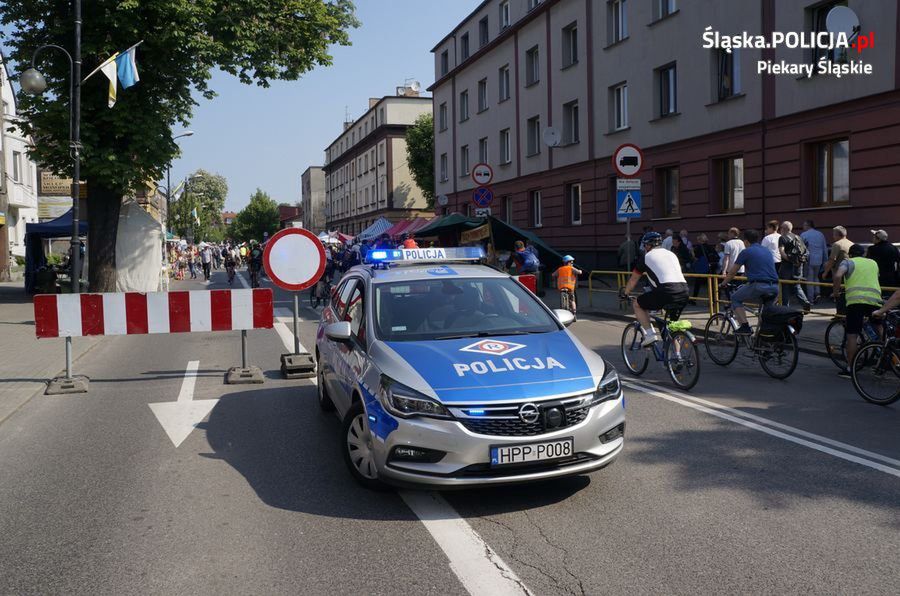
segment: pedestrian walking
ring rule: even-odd
[[[691,252],[683,242],[681,236],[674,236],[673,239],[671,251],[675,254],[678,259],[682,272],[686,272],[690,270],[693,262],[693,256]]]
[[[630,266],[634,264],[637,254],[637,241],[633,239],[625,239],[620,245],[618,249],[617,258],[619,268],[625,271],[630,271]]]
[[[777,220],[770,220],[766,226],[766,234],[763,238],[760,244],[771,252],[777,269],[782,259],[779,246],[781,238],[780,227],[780,222]]]
[[[740,239],[741,233],[737,227],[733,227],[728,230],[727,234],[728,240],[724,243],[723,257],[722,261],[723,265],[722,274],[728,273],[736,262],[739,255],[745,249],[745,245],[744,241]],[[737,274],[742,274],[745,268],[742,266],[737,270]],[[758,231],[756,235],[758,239]]]
[[[871,230],[873,237],[873,244],[868,248],[866,256],[877,263],[878,267],[878,276],[881,287],[896,287],[900,281],[898,278],[898,270],[900,270],[900,251],[892,244],[888,240],[888,235],[886,231],[882,230]],[[885,291],[885,299],[891,294],[891,290]]]
[[[188,268],[190,272],[191,279],[196,279],[197,277],[195,266],[196,266],[197,253],[197,249],[193,245],[189,245],[187,249],[187,254],[186,256],[187,260]]]
[[[674,235],[674,231],[670,228],[665,230],[665,236],[662,243],[662,247],[666,250],[672,251],[671,250]]]
[[[685,247],[693,254],[693,245],[689,238],[688,232],[685,228],[679,231],[679,235]]]
[[[212,251],[210,245],[204,245],[200,252],[200,260],[205,281],[209,281],[211,276]]]
[[[797,282],[803,281],[803,269],[810,257],[805,243],[800,237],[793,233],[793,224],[789,221],[783,221],[780,226],[781,238],[779,242],[779,247],[781,262],[778,266],[779,279]],[[811,305],[804,292],[802,284],[798,283],[783,284],[782,293],[782,305],[789,306],[795,300],[800,302],[805,312],[810,311]]]
[[[821,281],[822,268],[825,262],[828,258],[827,242],[825,236],[820,231],[816,229],[813,220],[806,220],[803,225],[803,231],[800,235],[804,242],[806,243],[809,254],[809,259],[804,269],[804,278],[808,281],[812,281],[817,282]],[[821,287],[814,285],[807,285],[805,289],[807,296],[812,303],[816,303],[820,297],[821,291]]]
[[[702,233],[696,237],[697,242],[693,246],[693,273],[705,275],[718,272],[719,264],[719,256],[714,247],[709,244],[707,235]],[[691,304],[695,303],[693,299],[698,297],[700,289],[707,284],[707,280],[701,277],[694,278]]]
[[[832,231],[832,236],[834,241],[831,247],[829,258],[824,265],[823,272],[823,278],[827,279],[840,263],[847,259],[849,248],[854,244],[847,237],[847,231],[845,227],[840,225],[834,227]]]

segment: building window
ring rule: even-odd
[[[499,94],[498,101],[502,102],[510,98],[510,70],[508,64],[499,69],[499,82],[498,86],[499,90]]]
[[[447,118],[448,113],[447,106],[446,102],[440,104],[439,109],[439,116],[438,120],[439,124],[439,131],[443,131],[447,130],[448,125]]]
[[[676,66],[675,63],[656,69],[656,73],[658,92],[658,116],[663,117],[677,113],[677,85]]]
[[[578,100],[563,105],[563,144],[574,144],[579,142],[579,111]]]
[[[463,122],[469,119],[469,111],[468,90],[466,90],[461,92],[459,98],[460,118],[460,122]]]
[[[445,50],[440,54],[441,75],[443,76],[447,74],[449,70],[449,55],[447,50]]]
[[[578,34],[577,23],[573,23],[562,30],[562,67],[566,68],[575,64],[578,62]]]
[[[676,5],[676,0],[653,0],[653,21],[658,20],[666,17],[672,14],[677,10]]]
[[[486,46],[489,42],[489,20],[487,16],[484,16],[479,22],[479,48]]]
[[[539,47],[535,46],[526,52],[526,86],[533,85],[540,81]]]
[[[627,8],[626,0],[611,0],[607,3],[608,23],[608,43],[612,44],[628,38]]]
[[[440,157],[440,181],[445,183],[448,179],[448,157],[447,153],[443,153]]]
[[[468,217],[472,217],[472,204],[470,203],[466,203],[465,206],[465,216]]]
[[[503,30],[509,27],[510,23],[510,6],[508,0],[505,0],[500,3],[499,7],[499,11],[500,29]]]
[[[624,83],[611,88],[611,101],[613,109],[611,126],[612,130],[621,130],[628,127],[628,91],[627,84]]]
[[[460,148],[460,156],[459,173],[460,177],[464,177],[469,175],[470,171],[469,164],[469,149],[468,145],[465,145]]]
[[[847,0],[840,0],[821,3],[813,7],[807,9],[809,22],[811,23],[812,32],[815,34],[828,32],[826,21],[827,16],[831,9],[837,6],[847,6]],[[812,49],[811,58],[811,63],[817,63],[823,59],[829,62],[846,61],[847,57],[846,48],[832,48],[834,49],[816,47]]]
[[[542,198],[541,191],[532,191],[530,194],[530,203],[531,227],[536,228],[542,227]]]
[[[582,203],[581,184],[571,184],[566,186],[566,198],[567,196],[570,212],[570,220],[573,225],[580,225],[582,222]]]
[[[742,156],[718,160],[716,171],[718,178],[721,210],[725,212],[742,211],[744,207],[744,183],[743,160]]]
[[[478,82],[478,111],[481,112],[487,110],[489,106],[488,103],[488,96],[487,79],[483,79]]]
[[[531,157],[540,154],[540,116],[531,117],[527,122],[527,156]]]
[[[500,155],[500,164],[507,164],[511,162],[511,152],[510,133],[510,129],[505,129],[500,131],[499,143]]]
[[[22,152],[13,151],[12,155],[13,175],[13,181],[19,184],[22,180]]]
[[[385,114],[385,109],[386,108],[382,107],[379,110],[379,117],[382,124],[386,123]]]
[[[465,61],[470,55],[470,51],[469,36],[468,32],[461,36],[460,41],[460,62]]]
[[[479,163],[489,163],[488,144],[488,137],[483,138],[479,139]]]
[[[716,99],[720,101],[732,97],[741,93],[740,60],[740,49],[733,49],[730,54],[724,50],[718,49],[714,50],[716,59]]]
[[[528,9],[529,11],[535,8],[539,5],[541,0],[529,0],[528,3]]]
[[[513,202],[512,197],[505,197],[503,200],[503,206],[504,212],[503,214],[505,222],[512,224],[513,220]]]
[[[663,217],[673,217],[679,215],[679,169],[675,167],[661,168],[657,170],[657,175],[656,186],[659,190],[659,195],[661,203]]]
[[[816,144],[814,148],[815,159],[814,182],[815,202],[817,206],[825,206],[849,202],[849,139],[841,139]]]

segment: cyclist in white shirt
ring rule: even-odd
[[[659,310],[667,306],[685,307],[689,299],[688,285],[683,275],[680,263],[674,253],[664,249],[662,236],[655,232],[649,232],[643,236],[641,243],[645,250],[645,254],[638,257],[631,276],[625,287],[619,290],[620,297],[625,298],[637,285],[645,273],[653,289],[641,295],[633,302],[634,311],[644,333],[643,345],[648,346],[661,339],[656,330],[652,327],[648,311]]]

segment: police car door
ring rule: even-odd
[[[349,381],[341,376],[344,369],[342,362],[342,352],[346,350],[346,346],[331,340],[323,334],[321,343],[322,349],[320,357],[323,361],[323,375],[328,393],[341,415],[345,412],[340,405],[344,400],[340,395],[345,392],[344,385]],[[325,325],[343,320],[348,298],[358,279],[354,277],[345,278],[340,282],[323,314]]]
[[[354,391],[360,384],[367,361],[367,343],[366,302],[365,297],[366,289],[364,281],[358,278],[354,278],[349,282],[353,286],[341,296],[346,298],[346,304],[340,319],[350,323],[351,329],[351,338],[350,343],[337,346],[337,359],[336,363],[337,373],[341,380],[339,392],[335,406],[342,415],[349,409]]]

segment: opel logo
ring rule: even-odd
[[[527,424],[531,424],[537,422],[539,418],[539,411],[536,405],[532,403],[528,403],[520,406],[518,414],[521,421]]]

